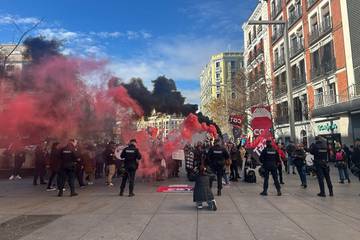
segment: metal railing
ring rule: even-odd
[[[275,58],[274,65],[274,71],[276,70],[285,64],[285,60],[284,57],[279,57],[281,58]]]
[[[291,44],[290,53],[290,58],[292,58],[299,54],[300,53],[304,50],[304,46],[303,41],[296,41],[296,44]]]
[[[302,10],[301,7],[296,7],[294,11],[290,13],[288,23],[289,21],[289,27],[291,27],[297,20],[301,18],[302,14]]]
[[[275,90],[275,97],[279,97],[282,96],[287,93],[287,88],[286,86],[278,87],[276,85]]]
[[[296,74],[296,76],[293,76],[293,88],[296,88],[306,84],[306,82],[305,73],[303,74]]]
[[[273,44],[278,40],[284,35],[284,28],[282,27],[279,28],[281,29],[277,29],[279,30],[273,32],[272,38],[272,42]]]
[[[276,115],[275,120],[276,125],[288,124],[289,122],[289,117],[287,116],[277,116]]]
[[[331,32],[332,28],[332,23],[331,18],[324,18],[322,23],[321,26],[313,29],[311,31],[309,39],[310,44],[314,43],[316,41],[328,33]]]
[[[336,70],[336,62],[334,57],[332,55],[332,57],[321,63],[320,66],[316,67],[317,68],[313,67],[311,69],[311,76],[312,80],[314,80],[318,78],[329,74]]]
[[[333,90],[315,95],[315,103],[314,108],[316,109],[333,105],[339,103],[343,103],[352,101],[360,98],[360,83],[358,83],[350,86],[344,91],[338,94],[336,94]]]

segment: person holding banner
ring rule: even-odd
[[[277,165],[280,160],[280,157],[278,152],[272,145],[272,141],[267,139],[266,144],[266,148],[261,152],[260,159],[261,164],[262,162],[262,166],[264,169],[264,179],[263,190],[260,194],[260,195],[265,196],[267,196],[268,185],[269,177],[270,172],[272,176],[277,190],[277,195],[280,196],[282,195],[281,191],[281,187],[279,182],[277,170]]]

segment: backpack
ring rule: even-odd
[[[336,160],[339,161],[343,161],[344,159],[344,155],[343,151],[340,151],[336,152]]]
[[[248,169],[250,170],[246,170],[245,173],[245,182],[252,183],[256,183],[256,174],[254,170],[252,169]]]

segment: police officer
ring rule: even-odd
[[[217,189],[218,187],[217,195],[221,197],[222,184],[222,180],[224,172],[225,163],[226,162],[224,161],[229,159],[229,154],[226,149],[222,146],[221,147],[220,139],[216,139],[214,142],[214,146],[209,149],[208,154],[208,158],[209,164],[213,172],[216,174],[217,178]]]
[[[136,147],[136,140],[132,139],[127,147],[123,150],[121,154],[121,158],[124,159],[125,174],[123,175],[122,182],[120,188],[120,196],[124,196],[123,195],[127,180],[129,177],[129,197],[131,197],[135,196],[134,191],[133,193],[134,188],[134,184],[136,171],[138,167],[138,162],[141,158],[141,155],[139,151]]]
[[[65,181],[67,180],[70,188],[71,196],[75,196],[79,195],[75,192],[75,171],[77,162],[80,160],[79,156],[78,156],[76,148],[77,144],[77,140],[73,139],[71,139],[67,145],[63,148],[60,151],[60,180],[58,196],[62,198]]]
[[[314,155],[314,164],[318,181],[320,190],[320,193],[318,193],[319,198],[320,197],[326,197],[325,193],[324,178],[326,180],[329,191],[329,195],[333,197],[333,187],[331,181],[330,174],[330,170],[327,159],[328,152],[327,151],[327,147],[325,141],[322,141],[320,137],[316,136],[318,137],[315,137],[315,144],[313,143],[310,147],[310,153]]]
[[[267,140],[266,143],[266,147],[261,153],[260,157],[260,161],[262,164],[264,171],[264,178],[263,191],[259,194],[266,197],[267,195],[269,176],[269,173],[271,173],[273,179],[277,190],[277,195],[281,197],[281,189],[278,177],[277,170],[277,165],[280,160],[279,154],[272,146],[271,140]]]

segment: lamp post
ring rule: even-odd
[[[287,21],[281,20],[277,20],[275,21],[250,21],[249,20],[248,25],[279,25],[284,27],[284,46],[285,62],[287,81],[286,80],[287,86],[287,87],[288,109],[290,132],[291,141],[292,140],[296,143],[295,126],[294,107],[293,96],[293,92],[292,75],[290,63],[290,53],[289,42],[288,25]]]

